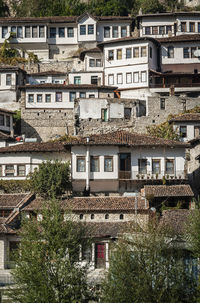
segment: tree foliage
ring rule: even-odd
[[[154,225],[150,225],[145,232],[135,233],[131,230],[115,245],[110,260],[110,266],[108,274],[104,282],[102,300],[103,303],[122,303],[126,302],[131,303],[166,303],[195,302],[195,282],[192,275],[185,270],[184,261],[183,262],[184,255],[180,249],[173,249],[172,239],[172,235],[167,234],[164,230],[159,228]]]
[[[7,3],[6,5],[6,1],[2,0],[0,0],[0,17],[5,17],[9,15],[9,9]]]
[[[78,303],[87,302],[89,293],[86,276],[87,272],[87,266],[80,265],[78,260],[80,245],[85,243],[85,226],[71,219],[69,212],[67,215],[67,220],[63,220],[63,212],[59,201],[51,201],[42,209],[42,220],[38,221],[34,219],[25,219],[19,234],[20,238],[20,245],[16,253],[16,266],[12,273],[15,282],[17,287],[9,291],[9,295],[15,303],[31,303],[35,302],[40,303],[67,303]]]
[[[160,0],[136,0],[134,10],[135,14],[137,15],[140,9],[142,9],[141,10],[143,14],[152,13],[164,12],[165,11],[165,7],[158,1]]]
[[[147,133],[150,135],[160,138],[168,139],[169,140],[179,140],[180,136],[177,133],[173,128],[173,124],[170,124],[169,121],[167,121],[163,123],[158,125],[150,126],[147,127]]]
[[[43,197],[48,199],[55,198],[61,195],[67,190],[69,190],[70,186],[70,172],[69,163],[60,163],[62,162],[55,160],[57,161],[48,161],[44,162],[40,165],[39,169],[36,169],[30,176],[31,186],[33,191]]]

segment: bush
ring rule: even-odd
[[[31,191],[31,184],[30,180],[0,180],[0,190],[4,192],[5,193],[12,193],[27,192]]]

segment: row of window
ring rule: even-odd
[[[88,24],[87,26],[85,25],[80,25],[80,35],[93,35],[94,33],[94,25],[92,24]]]
[[[200,22],[189,22],[189,26],[188,28],[187,22],[181,22],[181,32],[194,32],[198,31],[196,32],[200,33]]]
[[[125,83],[128,84],[142,82],[146,82],[147,80],[147,73],[146,71],[143,71],[139,72],[129,72],[124,75],[123,73],[118,73],[116,76],[116,80],[117,84],[121,84]],[[109,74],[108,77],[108,85],[114,85],[115,83],[115,79],[114,74]],[[124,78],[125,75],[125,80]]]
[[[195,56],[195,52],[196,50],[200,50],[200,47],[184,47],[183,50],[183,58],[193,58],[197,57]],[[174,58],[174,48],[173,46],[169,46],[167,49],[167,54],[168,58]]]
[[[0,126],[3,126],[10,127],[10,116],[6,115],[0,114]]]
[[[91,156],[90,159],[90,171],[93,172],[98,172],[100,171],[100,167],[99,156]],[[104,172],[113,172],[113,157],[111,156],[104,156]],[[78,157],[77,158],[77,172],[85,172],[86,170],[86,160],[85,156],[80,156]]]
[[[66,27],[68,28],[62,27],[58,27],[60,28],[54,27],[50,27],[49,37],[52,38],[56,38],[57,35],[60,38],[66,38],[64,37],[73,38],[74,36],[74,28],[72,27]]]
[[[168,174],[174,174],[174,167],[175,169],[174,163],[174,159],[166,159],[165,162],[165,173]],[[152,159],[152,174],[160,174],[161,172],[161,160],[159,159]],[[138,172],[141,174],[147,174],[147,159],[138,159]]]
[[[84,214],[80,214],[79,216],[80,220],[83,220],[84,218]],[[91,214],[90,217],[91,220],[94,220],[95,218],[95,214]],[[119,217],[120,220],[123,220],[124,218],[124,214],[120,214]],[[109,214],[105,214],[104,218],[106,219],[104,220],[108,220],[109,218]]]
[[[186,138],[187,136],[187,126],[185,125],[183,126],[179,126],[179,134],[181,138]],[[200,126],[194,126],[194,136],[195,138],[200,136]]]
[[[81,83],[81,76],[74,76],[74,84],[76,85],[80,85]],[[96,85],[98,85],[98,76],[91,76],[91,84]]]
[[[102,63],[101,59],[89,59],[89,67],[102,67]]]
[[[108,53],[108,60],[111,61],[115,59],[116,57],[116,60],[126,59],[142,57],[146,57],[147,55],[147,47],[145,46],[140,47],[126,48],[125,56],[123,56],[123,54],[122,49],[117,49],[115,53],[115,50],[109,50]]]
[[[164,26],[146,26],[144,31],[145,35],[164,35],[170,33],[168,32],[172,32],[172,27],[171,25],[168,25]]]
[[[35,94],[28,94],[28,102],[30,103],[34,103],[35,101],[38,103],[40,103],[44,102],[44,98],[46,103],[50,103],[52,100],[52,94],[44,94],[46,95],[39,94],[33,95]],[[63,101],[63,97],[62,92],[56,92],[55,95],[55,101],[57,102],[61,102]],[[71,102],[75,102],[73,101],[77,98],[76,96],[76,92],[69,92],[69,101]],[[84,92],[80,92],[79,94],[79,98],[86,98],[86,93]],[[90,93],[89,98],[95,98],[95,95]],[[34,99],[36,98],[36,100]]]
[[[16,176],[16,173],[17,171],[17,176],[23,177],[26,176],[26,165],[21,165],[21,164],[16,166],[17,168],[17,169],[15,172],[15,165],[11,165],[9,164],[7,165],[0,165],[0,177],[4,176],[8,177],[12,177]],[[4,175],[3,172],[3,166],[5,170],[4,171]]]
[[[126,37],[127,35],[127,27],[125,26],[115,26],[109,27],[111,26],[107,26],[105,27],[104,28],[104,38],[118,38],[119,36],[120,31],[121,33],[121,37]]]

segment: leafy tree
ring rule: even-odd
[[[114,15],[120,15],[125,16],[123,15],[128,15],[129,12],[130,14],[134,4],[134,0],[126,0],[122,1],[118,0],[102,0],[96,1],[98,0],[91,0],[89,4],[89,11],[94,15],[100,16],[101,15],[105,16]]]
[[[136,232],[131,229],[115,245],[110,260],[110,265],[108,273],[103,285],[102,303],[113,303],[115,302],[122,303],[126,302],[131,303],[166,303],[195,302],[195,285],[194,280],[191,274],[185,270],[182,251],[179,249],[174,249],[172,242],[173,235],[168,232],[151,223],[144,232]]]
[[[50,161],[44,162],[40,165],[39,169],[36,169],[30,176],[32,190],[40,195],[45,198],[55,198],[63,194],[66,190],[70,188],[70,182],[69,180],[70,176],[70,172],[69,163],[60,163],[62,162],[55,160],[57,161]]]
[[[180,137],[173,128],[173,127],[174,126],[167,121],[163,123],[158,125],[150,126],[147,127],[147,132],[148,134],[153,136],[170,140],[179,140]]]
[[[164,6],[158,1],[160,0],[136,0],[135,5],[133,9],[134,14],[136,14],[136,16],[141,8],[143,14],[152,13],[164,12],[165,10]]]
[[[86,276],[87,272],[87,266],[80,265],[78,260],[80,245],[85,244],[85,226],[76,221],[73,221],[69,214],[67,214],[67,220],[63,220],[63,212],[61,206],[58,201],[51,201],[43,208],[42,213],[43,219],[39,221],[32,219],[25,219],[19,233],[20,239],[20,245],[15,255],[16,265],[12,272],[13,278],[17,287],[9,291],[9,297],[16,303],[33,303],[31,302],[44,303],[48,302],[51,303],[77,303],[88,302],[88,298],[89,294]]]
[[[0,0],[0,17],[5,17],[9,15],[9,9],[5,1],[4,0]]]

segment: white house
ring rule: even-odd
[[[67,78],[66,72],[62,72],[53,70],[49,71],[41,72],[34,73],[27,75],[27,79],[29,84],[42,84],[46,83],[59,84],[63,84],[66,82],[66,78]]]

